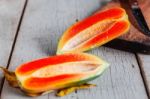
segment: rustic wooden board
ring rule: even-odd
[[[144,81],[145,79],[145,84],[147,88],[147,92],[148,92],[150,98],[150,55],[148,55],[138,54],[138,60],[141,67],[141,72],[143,75]]]
[[[10,65],[9,69],[14,70],[19,64],[39,58],[44,57],[51,55],[55,55],[58,39],[64,30],[78,19],[81,19],[89,15],[103,4],[106,2],[98,0],[35,0],[30,0],[27,7],[18,37]],[[102,57],[106,60],[111,64],[110,68],[100,77],[92,82],[98,85],[98,87],[87,90],[78,91],[74,93],[64,97],[60,98],[61,99],[114,99],[148,99],[137,62],[134,54],[129,53],[111,49],[100,47],[88,52]],[[2,99],[12,99],[10,98],[19,99],[29,99],[29,97],[25,96],[19,91],[15,89],[9,87],[5,81],[4,87],[2,91]],[[36,97],[36,99],[56,99],[58,98],[53,93],[44,96]]]
[[[12,49],[13,43],[17,29],[21,15],[21,11],[22,12],[25,1],[26,0],[0,0],[0,61],[1,59],[0,64],[0,66],[6,67],[8,64],[8,62],[10,55]],[[2,80],[3,76],[1,71],[0,74],[0,84],[1,85],[2,85]],[[1,88],[1,86],[0,86],[0,90]]]

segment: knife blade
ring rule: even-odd
[[[130,6],[132,11],[132,13],[134,16],[137,22],[139,27],[143,34],[148,35],[146,36],[150,36],[150,31],[146,21],[140,8],[137,0],[128,0]]]

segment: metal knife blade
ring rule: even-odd
[[[133,14],[139,26],[139,27],[143,34],[146,34],[144,35],[150,36],[150,31],[146,21],[144,17],[140,8],[137,0],[128,0],[130,6]]]

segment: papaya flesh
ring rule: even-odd
[[[10,75],[10,72],[9,72],[4,69],[3,69],[5,73],[4,73],[6,78],[11,85],[14,85],[14,87],[18,87],[23,91],[28,95],[33,96],[37,95],[41,95],[42,93],[49,92],[55,90],[59,90],[61,89],[70,87],[75,86],[77,86],[70,90],[72,90],[81,89],[76,85],[81,85],[86,83],[87,82],[96,78],[101,75],[104,70],[108,67],[108,63],[104,61],[96,56],[88,54],[82,53],[65,53],[67,54],[56,55],[58,56],[53,56],[41,59],[26,63],[18,67],[13,74],[14,75]],[[83,85],[85,86],[81,86],[81,88],[86,88],[87,86]],[[60,94],[62,97],[62,92]],[[67,91],[66,95],[68,93]],[[15,73],[15,78],[14,76]]]
[[[67,52],[81,52],[86,51],[92,48],[94,48],[106,43],[111,40],[116,38],[121,35],[125,33],[129,30],[130,24],[128,20],[128,17],[124,9],[119,7],[115,7],[117,8],[113,8],[102,11],[95,14],[83,20],[76,23],[66,30],[62,36],[58,44],[57,54],[59,54]]]

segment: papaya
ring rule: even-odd
[[[50,92],[57,91],[58,91],[57,96],[63,96],[68,94],[76,90],[80,89],[84,89],[95,86],[94,84],[87,84],[87,82],[92,80],[98,77],[108,68],[109,64],[105,61],[98,57],[90,54],[83,53],[83,52],[88,50],[99,46],[125,33],[129,30],[130,24],[128,20],[128,17],[124,9],[123,9],[119,7],[114,7],[116,8],[111,8],[97,13],[83,20],[76,23],[66,30],[62,36],[58,44],[57,52],[56,53],[57,55],[32,61],[18,66],[14,72],[8,71],[7,69],[0,67],[3,71],[6,79],[11,86],[14,87],[18,88],[28,95],[29,96],[36,96],[45,94]]]
[[[58,90],[66,88],[73,86],[77,86],[76,87],[72,87],[72,89],[70,90],[75,90],[81,88],[86,88],[90,85],[85,85],[85,83],[96,78],[102,74],[105,71],[109,64],[100,58],[96,56],[90,54],[80,53],[66,53],[64,54],[58,55],[40,59],[25,63],[21,65],[16,68],[15,72],[11,72],[3,68],[1,68],[4,72],[6,78],[10,85],[14,87],[17,87],[23,91],[28,95],[31,96],[35,96],[40,95],[44,93],[50,92],[56,90]],[[62,96],[62,92],[64,91],[61,91],[58,95]],[[70,92],[70,91],[67,91],[67,93]],[[80,87],[78,87],[79,84]]]
[[[65,31],[59,41],[57,50],[57,54],[60,54],[68,52],[81,52],[86,51],[91,49],[102,45],[120,36],[125,33],[129,30],[130,24],[128,20],[128,17],[124,9],[120,7],[114,7],[97,13],[78,22],[74,24]]]

